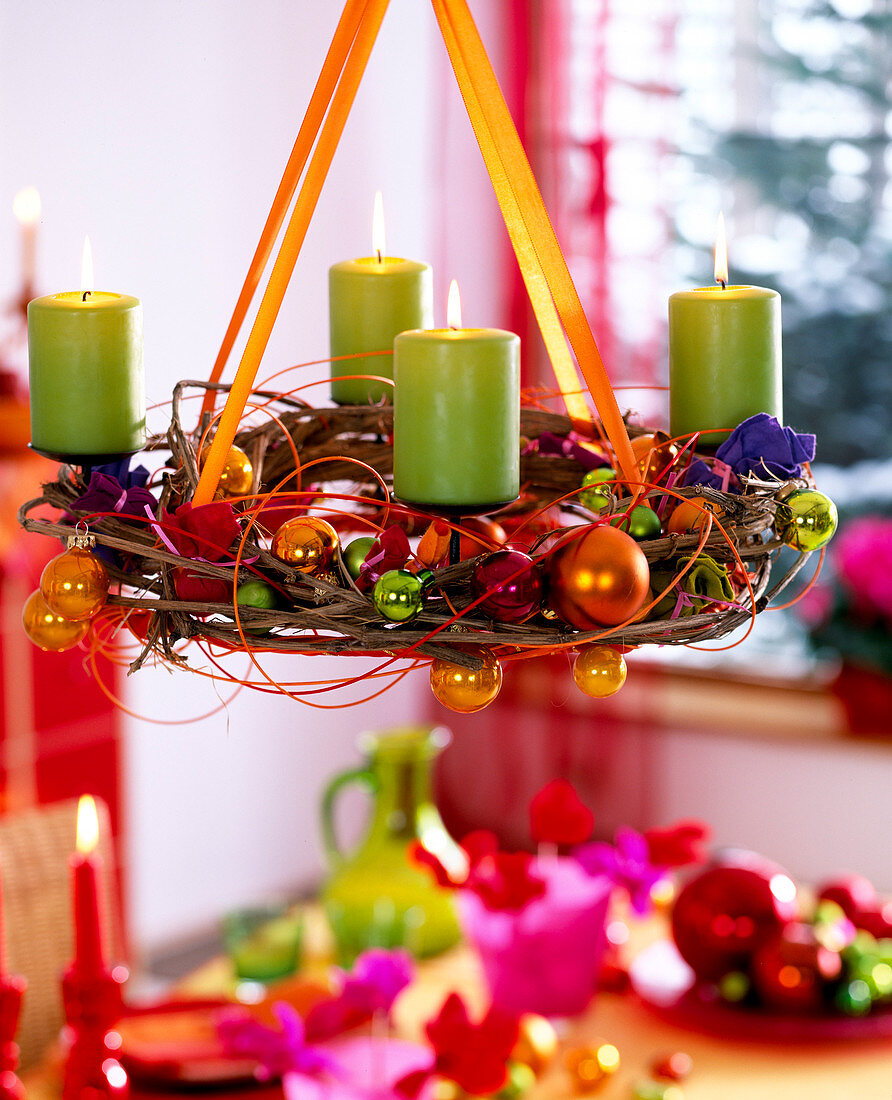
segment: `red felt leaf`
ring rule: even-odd
[[[432,872],[438,885],[449,888],[454,888],[463,884],[465,878],[458,878],[451,874],[435,854],[428,849],[418,840],[413,840],[408,847],[408,854],[410,861],[422,867],[426,868]]]
[[[647,842],[650,862],[659,867],[675,867],[702,862],[706,857],[705,847],[711,837],[711,829],[707,824],[699,820],[680,820],[671,826],[646,830],[643,834]]]
[[[375,540],[361,565],[356,584],[360,591],[364,591],[372,587],[383,574],[393,569],[403,568],[410,555],[411,548],[405,531],[393,525],[380,533]]]
[[[165,513],[163,530],[180,554],[187,557],[202,558],[215,562],[230,556],[230,547],[241,532],[231,504],[225,501],[217,501],[194,508],[191,502],[185,503],[178,508],[173,516]]]
[[[573,845],[581,843],[590,838],[594,824],[594,815],[581,801],[572,784],[565,780],[557,779],[545,785],[533,798],[530,805],[530,824],[532,839],[538,843],[548,842],[560,845]]]
[[[507,1063],[518,1037],[518,1024],[516,1019],[493,1007],[479,1023],[472,1022],[463,1001],[453,992],[444,1003],[438,1016],[426,1025],[427,1036],[435,1052],[435,1072],[453,1081],[468,1093],[475,1095],[489,1095],[504,1087],[507,1080]]]
[[[209,577],[183,567],[178,567],[172,570],[172,577],[177,597],[184,602],[215,603],[230,603],[232,598],[232,587],[231,583],[219,578]]]
[[[498,849],[498,839],[492,831],[482,829],[473,831],[463,838],[460,845],[467,855],[472,868],[485,856],[495,853]]]
[[[496,852],[484,856],[471,868],[466,885],[478,895],[485,906],[492,910],[517,910],[545,893],[545,882],[533,872],[534,860],[527,852],[508,853]]]

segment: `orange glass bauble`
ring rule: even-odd
[[[679,453],[680,445],[671,441],[665,433],[660,431],[636,437],[631,440],[631,446],[640,470],[646,482],[653,484],[664,479],[673,461]]]
[[[627,672],[626,663],[623,656],[616,648],[606,645],[593,644],[581,648],[574,663],[573,672],[575,683],[583,693],[594,698],[606,698],[618,692],[625,682]]]
[[[461,561],[476,557],[481,554],[493,551],[503,546],[507,539],[506,531],[499,523],[486,517],[469,517],[461,520],[460,553]]]
[[[698,533],[708,518],[708,512],[720,517],[725,514],[721,507],[701,496],[694,496],[678,504],[669,517],[666,527],[668,533],[684,534],[689,532]]]
[[[106,603],[109,586],[109,578],[104,564],[90,551],[78,546],[72,546],[45,565],[40,580],[40,591],[49,609],[56,614],[68,620],[77,622],[92,618]]]
[[[646,557],[636,542],[628,534],[607,525],[594,525],[580,535],[577,531],[563,539],[548,561],[549,604],[562,620],[580,630],[592,630],[605,625],[615,625],[632,618],[646,600],[649,583],[649,569]]]
[[[488,651],[475,647],[472,651],[484,661],[483,668],[473,670],[440,658],[433,660],[430,670],[430,685],[435,698],[444,706],[459,713],[472,713],[483,709],[497,697],[502,683],[502,673],[500,664]]]
[[[329,569],[338,545],[338,534],[329,522],[317,517],[298,517],[286,522],[276,531],[271,544],[271,554],[284,563],[302,572],[316,574],[323,573]]]
[[[253,485],[253,466],[246,453],[239,446],[232,445],[229,451],[220,476],[217,488],[216,495],[224,498],[242,496],[250,493]],[[203,450],[199,465],[203,467],[207,452]]]
[[[73,621],[57,614],[48,607],[40,591],[36,589],[26,601],[23,611],[23,627],[30,640],[42,650],[52,652],[61,652],[77,645],[86,635],[90,629],[89,621]]]

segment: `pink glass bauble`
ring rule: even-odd
[[[497,551],[480,560],[473,570],[472,585],[475,598],[488,594],[478,607],[481,612],[500,622],[519,622],[538,610],[542,591],[541,577],[535,562],[526,554],[517,550],[506,549]]]

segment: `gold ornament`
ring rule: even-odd
[[[522,1015],[518,1023],[518,1039],[511,1054],[512,1059],[527,1065],[538,1075],[548,1067],[557,1055],[558,1039],[554,1026],[546,1017],[532,1013]]]
[[[484,663],[482,668],[473,670],[438,657],[432,662],[430,670],[430,685],[435,698],[443,705],[459,713],[472,713],[483,709],[497,697],[502,683],[501,667],[495,657],[481,648],[468,649],[479,655]]]
[[[49,609],[57,615],[74,622],[91,619],[106,603],[109,586],[109,578],[104,564],[91,553],[89,547],[96,544],[91,536],[74,535],[69,541],[69,548],[46,564],[40,579],[40,591]]]
[[[566,1055],[566,1065],[572,1079],[575,1091],[582,1094],[592,1093],[601,1088],[617,1071],[620,1065],[620,1057],[617,1049],[613,1044],[601,1042],[595,1045],[571,1049]]]
[[[90,628],[89,621],[73,621],[57,614],[48,607],[40,591],[36,589],[26,601],[23,611],[23,627],[30,640],[42,650],[50,652],[61,652],[76,646],[86,635]]]
[[[787,545],[802,552],[810,552],[821,548],[831,539],[837,528],[838,516],[835,504],[824,494],[812,489],[800,489],[788,494],[776,509],[775,530],[779,538]]]
[[[323,574],[331,566],[338,543],[338,535],[330,523],[318,517],[297,517],[283,524],[274,535],[271,546],[271,554],[284,563],[304,573]]]
[[[600,644],[591,644],[580,649],[573,667],[573,673],[576,684],[583,693],[593,698],[603,698],[611,696],[621,689],[626,680],[627,668],[623,655],[614,647]]]
[[[219,498],[225,498],[243,496],[250,493],[253,485],[253,467],[246,453],[240,447],[231,446],[222,470],[215,495]],[[200,466],[203,467],[207,451],[203,451],[200,460]]]

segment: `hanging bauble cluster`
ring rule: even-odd
[[[87,533],[76,533],[68,539],[68,549],[47,563],[41,575],[39,590],[30,595],[23,612],[23,626],[30,640],[44,650],[60,652],[77,645],[88,633],[91,619],[102,609],[108,597],[109,577],[104,564],[91,552],[95,545],[95,539]]]

